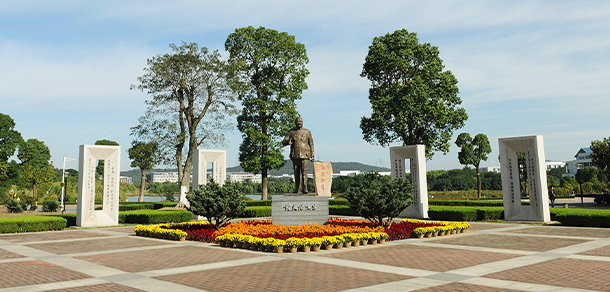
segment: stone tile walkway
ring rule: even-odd
[[[427,291],[610,291],[610,229],[546,226],[519,224],[473,223],[468,233],[425,239],[410,239],[380,244],[307,253],[279,254],[220,247],[216,244],[171,241],[134,236],[131,227],[88,229],[72,229],[64,231],[0,235],[0,292],[11,291]]]

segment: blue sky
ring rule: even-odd
[[[143,73],[147,58],[168,52],[170,43],[193,42],[224,53],[224,41],[236,28],[252,25],[286,31],[306,46],[309,59],[308,89],[298,103],[305,127],[311,130],[316,146],[316,157],[325,161],[352,161],[389,167],[389,149],[364,142],[359,126],[360,118],[371,114],[368,98],[369,81],[360,77],[363,62],[373,38],[403,28],[418,34],[419,40],[438,47],[446,69],[452,71],[459,81],[460,95],[469,117],[465,127],[456,131],[453,140],[462,132],[488,134],[493,152],[482,166],[498,165],[498,138],[535,135],[543,135],[546,158],[553,160],[571,160],[580,147],[589,147],[591,140],[610,136],[608,122],[610,105],[610,2],[604,1],[94,1],[0,1],[0,112],[11,116],[25,139],[38,138],[50,148],[54,165],[61,168],[63,156],[78,158],[79,145],[92,144],[99,139],[115,140],[122,146],[121,170],[131,169],[126,151],[132,140],[130,129],[144,112],[147,94],[129,89]],[[458,148],[453,144],[447,156],[437,152],[427,165],[427,170],[462,168],[457,159]],[[228,135],[227,145],[216,149],[226,149],[228,166],[238,165],[237,152],[242,136],[235,129]],[[68,162],[67,167],[78,169],[78,162]]]

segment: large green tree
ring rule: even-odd
[[[473,165],[475,168],[477,177],[478,197],[481,198],[481,191],[482,187],[481,182],[480,168],[479,168],[481,161],[486,161],[488,157],[486,156],[493,151],[492,150],[488,138],[485,134],[479,133],[473,138],[467,133],[461,133],[455,141],[456,145],[461,148],[460,152],[458,153],[458,157],[460,164],[467,165]]]
[[[296,108],[296,100],[301,99],[302,92],[308,88],[305,79],[310,72],[304,67],[309,62],[304,44],[295,41],[295,37],[286,33],[262,27],[256,28],[250,26],[237,29],[229,35],[225,43],[225,48],[229,53],[231,62],[239,66],[240,80],[237,90],[243,107],[242,111],[238,118],[238,129],[242,132],[243,141],[240,146],[239,153],[240,164],[245,171],[252,173],[261,173],[262,179],[262,200],[268,199],[268,169],[278,169],[284,165],[281,140],[289,129],[293,126],[293,122],[298,115]]]
[[[21,162],[23,170],[23,180],[32,186],[33,194],[33,203],[38,199],[37,192],[37,186],[42,183],[51,182],[55,176],[55,172],[53,167],[49,162],[51,156],[49,148],[41,141],[33,138],[19,144],[18,152],[17,156]]]
[[[603,138],[603,140],[595,140],[591,142],[590,150],[592,150],[591,157],[592,163],[601,170],[605,172],[607,176],[610,176],[610,138]]]
[[[145,102],[148,106],[145,115],[139,118],[139,125],[132,128],[132,135],[143,141],[157,142],[163,163],[167,165],[173,164],[177,166],[180,189],[180,203],[187,205],[186,194],[188,189],[194,151],[201,146],[224,145],[225,138],[224,134],[234,126],[228,117],[237,114],[234,104],[234,96],[231,89],[233,66],[224,61],[218,51],[209,52],[207,48],[199,46],[195,43],[184,43],[179,46],[170,43],[171,52],[148,59],[144,75],[138,78],[140,84],[131,88],[147,92],[152,98]]]
[[[468,116],[465,110],[459,106],[462,101],[459,96],[458,81],[450,71],[446,71],[440,57],[438,48],[427,43],[419,43],[416,33],[409,33],[405,28],[383,36],[375,37],[366,57],[361,76],[370,80],[369,98],[373,112],[370,117],[362,117],[360,125],[365,141],[386,146],[397,140],[402,141],[403,145],[425,144],[427,158],[432,158],[434,150],[449,153],[450,141],[453,131],[464,126]]]
[[[143,142],[133,141],[132,146],[128,150],[129,157],[132,161],[130,165],[132,167],[136,167],[140,168],[141,172],[140,194],[139,199],[140,203],[144,201],[145,179],[145,172],[147,169],[151,169],[159,162],[158,155],[158,148],[156,143],[152,142]]]
[[[23,141],[22,137],[20,133],[14,129],[16,124],[12,118],[8,115],[0,113],[0,162],[7,162],[10,157],[14,154],[19,144]]]

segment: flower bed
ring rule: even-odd
[[[466,231],[470,226],[470,224],[466,222],[457,222],[435,221],[433,225],[429,224],[431,221],[427,221],[408,219],[404,219],[403,222],[409,222],[413,224],[422,224],[425,226],[419,226],[413,230],[413,234],[418,238],[440,236],[448,235],[466,232]]]
[[[133,228],[137,235],[170,239],[189,240],[208,242],[216,242],[224,246],[247,248],[261,250],[282,252],[284,249],[292,251],[301,250],[308,252],[311,248],[315,251],[322,247],[328,249],[382,243],[386,240],[397,240],[409,238],[413,235],[417,237],[444,235],[467,229],[470,225],[465,222],[452,223],[441,221],[429,221],[406,219],[400,222],[395,222],[386,228],[377,226],[366,220],[348,220],[330,218],[328,225],[303,225],[293,226],[273,225],[271,220],[247,221],[227,224],[216,231],[207,221],[162,224],[150,226],[139,225]]]

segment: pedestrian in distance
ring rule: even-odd
[[[555,208],[554,207],[554,205],[556,194],[553,186],[552,185],[549,191],[549,199],[551,203],[551,207]]]

